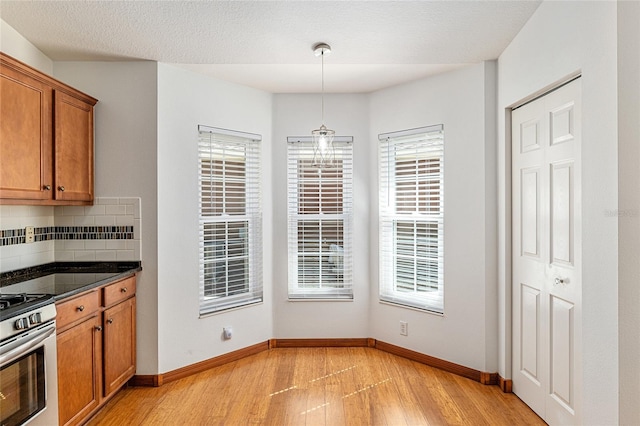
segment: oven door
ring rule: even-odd
[[[0,425],[56,425],[58,421],[57,399],[56,336],[55,321],[48,323],[6,340],[0,344]]]

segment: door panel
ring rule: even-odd
[[[580,424],[581,352],[574,349],[581,347],[581,210],[580,113],[581,99],[580,78],[546,95],[512,111],[512,197],[513,251],[512,255],[513,275],[512,279],[513,335],[513,391],[549,424]]]
[[[538,373],[539,368],[538,363],[540,358],[539,349],[539,337],[540,332],[539,328],[540,302],[540,291],[523,284],[521,292],[522,303],[521,316],[521,337],[521,350],[520,371],[530,376],[529,378],[537,384],[540,384]]]
[[[540,234],[539,236],[540,224],[540,168],[527,169],[522,171],[521,185],[522,203],[521,213],[522,233],[521,241],[522,247],[521,251],[522,255],[532,256],[538,258],[540,257],[539,246]]]
[[[574,102],[567,104],[560,107],[550,112],[551,132],[551,144],[553,145],[565,142],[573,139],[574,129]]]
[[[540,149],[541,145],[542,132],[541,131],[541,121],[536,118],[520,125],[521,149],[522,153],[528,152]]]
[[[512,138],[514,159],[518,159],[512,170],[514,192],[512,217],[513,227],[513,320],[513,387],[520,397],[538,414],[542,416],[545,404],[544,389],[546,367],[545,362],[546,344],[543,338],[547,317],[544,305],[548,300],[544,293],[545,265],[548,251],[543,238],[546,233],[547,219],[543,216],[547,209],[544,190],[548,176],[543,166],[546,143],[543,135],[548,134],[548,124],[545,120],[544,104],[531,104],[513,112],[513,125]]]
[[[551,262],[568,266],[571,266],[573,261],[573,196],[572,192],[573,184],[573,162],[566,162],[564,163],[551,165],[551,185],[550,189],[551,193]]]
[[[574,313],[573,304],[556,297],[551,297],[551,338],[552,346],[551,355],[550,394],[554,398],[571,409],[573,402],[573,386],[574,364],[572,361],[573,357],[573,325],[574,321],[573,314]]]

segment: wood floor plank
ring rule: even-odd
[[[280,359],[270,352],[264,352],[260,358],[264,361],[258,366],[261,372],[258,381],[255,385],[259,392],[251,392],[251,417],[250,421],[257,424],[265,421],[268,412],[270,399],[268,396],[272,393],[276,382],[276,377],[273,373],[275,370]]]
[[[368,397],[374,414],[373,419],[374,423],[378,423],[378,419],[388,425],[405,425],[406,423],[402,407],[402,397],[397,391],[393,377],[384,358],[372,357],[373,351],[365,351],[365,357],[361,361],[363,365],[380,365],[377,369],[370,368],[362,369],[366,376],[364,391]]]
[[[304,362],[300,364],[300,370],[307,373],[304,378],[305,382],[299,385],[306,389],[307,394],[306,409],[300,416],[305,419],[305,424],[325,424],[326,420],[326,408],[328,403],[325,384],[327,376],[326,353],[325,347],[317,351],[302,351],[309,356],[304,357]]]
[[[88,424],[92,426],[153,425],[187,424],[192,425],[307,425],[311,426],[372,425],[545,425],[543,421],[513,394],[505,394],[496,386],[489,386],[388,353],[367,347],[275,348],[154,388],[131,387],[123,389]]]
[[[329,405],[326,406],[325,415],[328,425],[330,421],[339,426],[348,424],[345,414],[345,407],[343,398],[345,394],[343,387],[347,375],[352,374],[352,370],[356,367],[349,355],[349,348],[332,348],[326,352],[327,359],[326,363],[327,367],[327,376],[324,380],[324,384],[327,394],[327,401]]]
[[[455,407],[455,411],[459,417],[459,424],[470,424],[488,426],[489,424],[486,419],[473,403],[466,398],[461,388],[461,383],[455,380],[457,376],[449,374],[438,369],[435,373],[440,384],[441,384],[443,393],[447,398]],[[468,384],[476,383],[472,381]]]
[[[418,406],[418,401],[407,386],[409,382],[406,380],[398,380],[392,378],[403,377],[407,378],[407,372],[403,369],[404,364],[398,361],[406,361],[409,365],[411,361],[401,359],[388,353],[383,355],[373,351],[368,351],[368,365],[374,365],[379,364],[384,374],[385,380],[389,379],[388,386],[384,387],[386,396],[381,397],[386,404],[391,406],[386,411],[392,410],[394,417],[398,417],[397,413],[398,409],[403,419],[398,418],[394,420],[397,424],[406,424],[411,425],[428,423]],[[394,405],[390,404],[392,400],[396,403]]]
[[[273,372],[275,378],[274,387],[270,393],[269,405],[266,416],[266,423],[272,425],[283,425],[290,421],[287,411],[290,396],[296,391],[294,381],[294,369],[296,361],[296,349],[289,349],[285,348],[270,351],[280,359]]]

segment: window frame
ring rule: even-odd
[[[198,130],[198,203],[199,225],[199,314],[202,316],[263,301],[262,262],[262,204],[260,183],[261,171],[261,135],[199,125]],[[211,286],[212,275],[218,275],[221,261],[224,261],[223,273],[226,280],[224,295],[207,294],[207,286]],[[222,240],[222,251],[226,254],[210,259],[211,246],[215,251]],[[240,268],[236,262],[245,258]],[[245,222],[246,226],[236,226]],[[230,241],[233,233],[235,241]],[[237,175],[242,172],[242,179]]]
[[[335,172],[335,166],[326,170],[311,166],[313,155],[312,137],[288,137],[287,160],[288,278],[288,299],[292,301],[311,300],[353,300],[353,143],[353,138],[336,136],[333,142],[336,153],[336,164],[340,164],[340,172]],[[341,186],[339,190],[334,188],[336,193],[341,193],[340,199],[328,197],[332,204],[327,209],[339,209],[340,213],[326,213],[321,200],[323,191],[322,182],[318,182],[318,193],[317,212],[303,212],[305,203],[300,194],[308,194],[307,190],[301,189],[301,185],[309,185],[310,180],[305,179],[308,173],[319,173],[321,177],[323,173],[340,173]],[[323,224],[342,229],[342,246],[328,242],[328,247],[324,247],[319,239],[318,252],[300,251],[300,244],[305,245],[300,239],[300,225],[306,222],[318,222],[318,235],[321,239]],[[300,273],[300,261],[306,257],[312,257],[317,255],[318,275]],[[336,281],[330,282],[331,273],[323,274],[323,268],[343,272],[334,273]],[[301,161],[308,160],[308,165],[300,169]],[[313,279],[317,279],[317,288],[310,287]],[[305,278],[310,286],[303,287]],[[314,201],[312,197],[307,199],[307,203]],[[309,244],[313,245],[314,241],[309,239]],[[336,182],[336,178],[328,184]],[[328,263],[324,268],[323,263]]]
[[[444,125],[435,125],[379,135],[379,301],[441,314],[444,312]],[[413,185],[399,177],[399,168],[406,178],[415,178]],[[404,165],[398,167],[402,160]],[[408,288],[399,289],[401,285]]]

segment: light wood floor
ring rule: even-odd
[[[272,349],[156,388],[130,387],[122,390],[89,424],[94,425],[240,425],[258,424],[279,425],[483,425],[545,425],[515,394],[505,394],[496,386],[489,386],[372,348],[352,348],[282,348]]]

